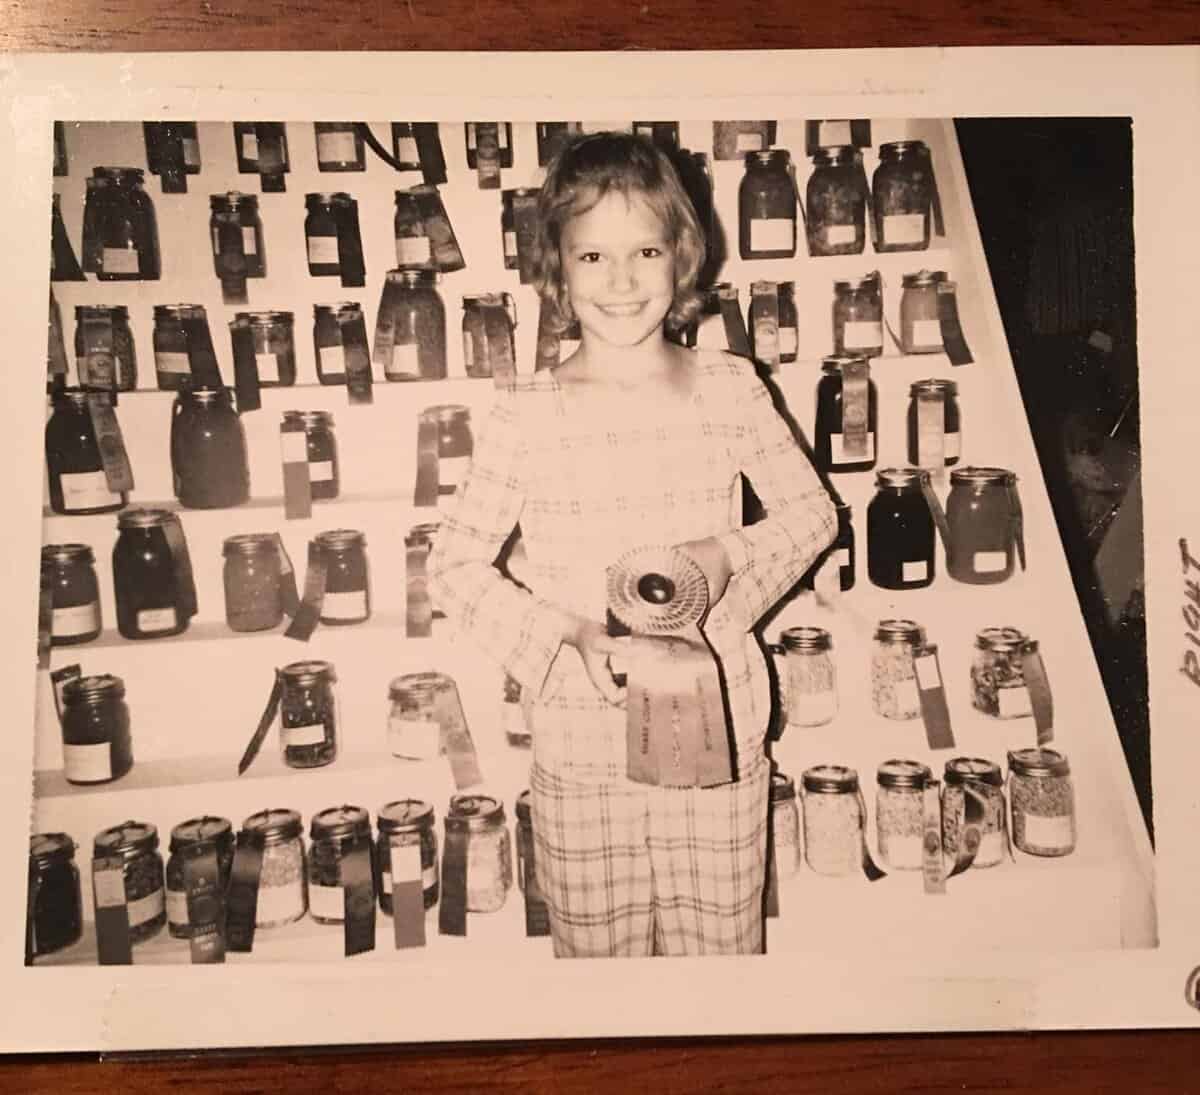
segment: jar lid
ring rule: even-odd
[[[1011,653],[1037,650],[1037,643],[1018,629],[1010,626],[985,627],[977,633],[974,644],[977,649],[1001,653]]]
[[[771,803],[794,800],[796,796],[796,790],[793,778],[777,770],[771,773],[770,794]]]
[[[416,799],[404,799],[391,802],[381,807],[377,814],[377,827],[381,834],[398,832],[421,831],[431,829],[434,823],[434,810],[432,804]]]
[[[719,282],[714,284],[709,291],[714,299],[738,300],[738,288],[730,282]]]
[[[334,666],[330,662],[318,660],[306,660],[288,664],[280,670],[281,674],[297,684],[310,684],[320,680],[336,681]]]
[[[957,393],[957,387],[956,382],[947,379],[935,378],[927,378],[915,382],[910,385],[910,395],[914,396],[929,395],[943,395],[947,397],[954,397]]]
[[[276,552],[277,546],[274,534],[268,533],[250,533],[234,535],[225,539],[223,543],[223,556],[240,555],[251,555],[271,553]]]
[[[867,365],[869,374],[869,359],[866,355],[858,354],[836,354],[823,357],[821,365],[822,371],[831,374],[840,374],[844,366],[856,364]]]
[[[790,152],[785,149],[771,149],[745,152],[745,165],[750,166],[775,166],[786,165],[790,163]]]
[[[39,866],[45,866],[55,862],[68,862],[73,859],[76,846],[71,837],[66,833],[57,832],[51,833],[30,834],[30,858]]]
[[[51,394],[51,402],[56,404],[65,402],[80,408],[86,408],[89,397],[94,395],[99,396],[105,393],[93,391],[83,387],[72,386],[55,389]]]
[[[359,530],[341,529],[336,529],[319,533],[315,539],[316,543],[323,549],[335,552],[340,552],[365,547],[366,543],[365,534]]]
[[[947,280],[947,275],[945,271],[924,270],[903,274],[902,279],[902,288],[926,288]]]
[[[77,543],[43,545],[41,552],[41,565],[74,563],[83,564],[94,564],[94,555],[93,550],[89,545]]]
[[[905,619],[884,619],[879,622],[874,633],[874,638],[879,642],[898,643],[916,645],[924,643],[925,633],[921,625],[911,620]]]
[[[139,168],[123,166],[94,166],[93,173],[96,178],[122,183],[131,182],[137,184],[142,184],[145,172]]]
[[[502,192],[503,199],[509,200],[513,197],[520,196],[537,196],[540,192],[539,188],[525,187],[519,187],[517,188],[507,189]]]
[[[469,419],[469,408],[460,404],[442,404],[427,407],[421,414],[425,417],[435,419],[442,425],[456,423],[464,419]]]
[[[149,528],[161,527],[172,521],[175,516],[174,512],[165,508],[143,507],[137,507],[122,511],[118,516],[118,529]]]
[[[217,403],[232,403],[232,389],[222,386],[217,386],[205,384],[197,384],[189,382],[180,387],[177,392],[177,400],[186,401],[205,405]]]
[[[827,146],[819,146],[814,150],[812,158],[815,166],[842,165],[854,163],[858,153],[856,147],[852,145],[831,145]]]
[[[911,467],[891,467],[876,471],[876,486],[901,489],[922,486],[928,483],[930,479],[930,474],[927,470]]]
[[[307,428],[312,427],[331,427],[335,424],[332,412],[323,410],[284,410],[283,415],[283,423],[294,423],[299,422]]]
[[[835,293],[850,292],[859,292],[867,290],[879,293],[881,284],[879,271],[875,271],[856,278],[840,279],[835,280],[833,284]]]
[[[848,793],[856,791],[859,786],[858,774],[854,769],[838,765],[819,765],[806,769],[802,775],[804,791],[816,793]]]
[[[950,480],[952,485],[967,485],[978,488],[985,486],[1010,485],[1016,481],[1015,473],[1005,469],[996,467],[979,467],[970,466],[951,470]]]
[[[520,793],[515,802],[515,814],[519,823],[528,826],[532,824],[531,803],[531,791],[528,788]]]
[[[154,851],[158,846],[157,828],[152,824],[130,820],[99,832],[94,839],[93,855],[98,857],[112,855],[128,856],[133,854]]]
[[[880,145],[880,156],[895,156],[922,151],[926,149],[925,142],[921,140],[912,139],[890,142],[885,142]]]
[[[394,701],[406,697],[421,698],[432,695],[446,679],[443,674],[433,671],[425,671],[413,673],[403,674],[392,679],[389,684],[389,698]]]
[[[194,319],[205,318],[206,314],[204,307],[201,305],[185,303],[154,305],[153,312],[155,320],[164,319]]]
[[[877,772],[877,782],[880,787],[895,789],[923,789],[932,778],[932,772],[928,766],[913,760],[903,759],[889,759],[879,765]]]
[[[504,809],[502,803],[496,798],[481,794],[464,794],[451,797],[448,811],[445,817],[445,823],[448,830],[478,832],[504,823]]]
[[[982,758],[964,757],[956,757],[945,762],[944,779],[947,784],[960,785],[967,783],[983,783],[998,787],[1003,785],[1003,778],[1000,767],[993,762]]]
[[[370,820],[368,812],[363,808],[351,805],[344,805],[325,809],[312,816],[309,835],[312,840],[359,838],[370,835]]]
[[[1070,774],[1070,767],[1067,758],[1056,750],[1045,748],[1025,748],[1008,752],[1008,763],[1011,772],[1018,775],[1037,777],[1062,777]]]
[[[257,195],[236,191],[230,191],[223,194],[210,195],[210,209],[221,211],[227,210],[231,211],[243,206],[254,209],[258,204]]]
[[[358,302],[346,301],[339,302],[320,303],[313,306],[315,316],[342,313],[361,313],[361,306]]]
[[[121,699],[125,694],[125,687],[122,678],[109,674],[101,674],[78,677],[70,680],[63,686],[63,701],[79,700],[86,702],[102,699]]]
[[[305,195],[306,206],[321,205],[330,206],[351,201],[351,196],[345,192],[310,192]]]
[[[93,304],[91,305],[79,305],[75,307],[75,314],[77,318],[92,316],[111,316],[117,320],[128,320],[128,307],[119,305],[103,305]]]
[[[169,851],[175,853],[187,847],[209,842],[216,844],[231,843],[233,838],[232,822],[228,819],[214,816],[205,816],[187,820],[176,825],[170,832]]]
[[[405,264],[387,272],[386,280],[391,283],[399,282],[408,287],[426,287],[434,285],[440,280],[439,273],[435,268],[420,264]]]
[[[281,325],[288,326],[294,324],[294,313],[290,311],[278,310],[261,310],[257,311],[240,312],[235,314],[235,321],[244,321],[256,326],[266,326]]]
[[[276,844],[301,837],[303,832],[302,820],[300,814],[294,810],[283,808],[268,808],[251,815],[244,820],[242,828],[252,841],[262,844]]]
[[[832,650],[832,635],[826,630],[818,627],[806,626],[798,626],[785,629],[781,632],[780,640],[786,650],[809,653]]]
[[[429,522],[416,525],[411,528],[405,538],[406,546],[418,546],[431,544],[440,527],[440,522]]]

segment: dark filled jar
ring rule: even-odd
[[[218,278],[243,277],[263,278],[266,274],[266,261],[263,228],[256,196],[235,191],[210,196],[210,231],[215,272]]]
[[[254,533],[231,536],[225,540],[223,546],[223,580],[227,625],[236,632],[252,632],[274,628],[282,622],[284,613],[281,579],[281,561],[276,538],[273,534]]]
[[[419,198],[408,190],[398,190],[394,192],[395,211],[393,221],[395,244],[396,263],[398,267],[415,266],[433,266],[432,242],[426,229]]]
[[[873,584],[885,589],[901,590],[924,588],[931,584],[935,575],[935,524],[923,491],[929,480],[929,472],[914,468],[890,468],[880,470],[876,476],[877,492],[867,508],[868,574]]]
[[[876,249],[881,252],[924,250],[930,245],[930,218],[934,189],[928,148],[923,141],[912,140],[883,143],[879,149],[879,162],[873,177],[873,205],[876,228]]]
[[[910,388],[910,399],[907,414],[907,456],[910,464],[934,471],[940,466],[953,466],[961,457],[961,418],[957,395],[957,386],[954,381],[931,378],[913,383]]]
[[[835,355],[823,358],[822,373],[817,390],[814,452],[818,468],[826,472],[837,473],[868,470],[875,466],[877,446],[877,393],[874,381],[870,379],[869,366],[864,357]],[[847,433],[853,436],[855,430],[863,443],[852,449],[847,443]]]
[[[186,175],[199,173],[201,166],[201,156],[196,122],[187,121],[170,121],[166,122],[143,122],[143,133],[146,147],[147,165],[151,173],[159,176],[163,193],[187,193]]]
[[[365,143],[354,122],[315,122],[314,127],[318,170],[324,172],[352,172],[365,170]]]
[[[814,169],[806,188],[807,222],[809,253],[814,256],[858,254],[864,250],[867,197],[860,153],[852,145],[817,148],[813,156]]]
[[[80,677],[68,681],[63,690],[62,734],[65,778],[71,783],[85,785],[111,782],[125,776],[133,766],[133,758],[129,711],[125,701],[125,684],[120,678],[106,674]]]
[[[339,192],[335,193],[308,193],[305,198],[307,213],[304,224],[308,269],[311,276],[340,276],[341,268],[338,241],[338,218],[337,205],[342,201],[350,201],[350,195]]]
[[[176,498],[187,508],[224,508],[246,503],[250,493],[246,438],[240,418],[234,407],[230,388],[198,387],[181,388],[174,403],[170,435],[170,452]]]
[[[81,387],[131,391],[137,387],[137,365],[135,348],[128,320],[128,310],[125,306],[90,305],[75,308],[76,325],[74,343],[77,377]]]
[[[321,533],[316,539],[324,557],[326,568],[325,590],[320,619],[322,624],[341,625],[365,622],[371,615],[370,587],[365,535],[357,530],[338,529]]]
[[[308,906],[307,868],[301,814],[289,809],[275,808],[260,811],[245,819],[242,830],[243,838],[260,849],[262,856],[255,917],[255,929],[273,929],[303,918]]]
[[[52,597],[51,646],[67,646],[90,642],[99,636],[103,627],[99,591],[92,547],[84,544],[54,544],[44,546],[41,551],[41,564],[44,582],[49,585]]]
[[[445,308],[437,288],[437,275],[435,271],[409,267],[388,272],[381,311],[390,307],[391,315],[380,320],[390,320],[393,332],[391,356],[384,369],[386,378],[391,381],[446,379],[447,373],[447,349]]]
[[[334,499],[338,496],[340,488],[340,473],[333,415],[326,411],[302,411],[290,410],[283,413],[284,426],[300,424],[305,432],[309,479],[311,487],[311,496],[314,501]]]
[[[160,390],[178,390],[191,380],[191,359],[189,351],[189,338],[184,323],[203,322],[207,327],[207,315],[203,306],[192,304],[154,305],[153,345],[157,385]]]
[[[946,279],[945,272],[924,270],[903,276],[900,309],[900,341],[902,352],[906,354],[918,354],[939,353],[944,351],[938,299],[938,285]]]
[[[323,924],[339,924],[345,921],[344,894],[341,866],[346,856],[365,845],[371,862],[370,881],[374,891],[375,859],[368,811],[356,806],[344,805],[323,810],[311,817],[308,868],[308,890],[309,912],[315,922]],[[370,898],[374,903],[375,896],[373,891]]]
[[[28,883],[30,889],[29,904],[30,923],[29,927],[30,955],[35,958],[54,953],[78,942],[82,935],[82,901],[79,871],[74,860],[75,844],[66,833],[41,833],[30,836]]]
[[[884,346],[882,296],[879,275],[873,273],[861,278],[835,281],[832,311],[834,354],[855,354],[870,357],[882,356]]]
[[[189,939],[192,934],[187,902],[185,861],[191,855],[197,855],[203,845],[211,846],[217,865],[219,894],[224,895],[229,886],[235,849],[235,841],[231,821],[221,817],[204,816],[184,821],[171,830],[165,873],[167,924],[169,933],[173,938]]]
[[[266,310],[236,313],[234,323],[246,323],[254,337],[257,375],[260,387],[287,387],[296,384],[296,369],[293,313],[289,311]]]
[[[436,420],[438,435],[438,493],[440,497],[453,496],[465,475],[473,453],[473,439],[470,427],[470,415],[467,407],[455,404],[447,404],[428,408],[422,413]]]
[[[86,188],[83,241],[83,269],[96,275],[102,281],[158,280],[161,270],[158,234],[153,202],[143,188],[144,172],[140,169],[125,167],[95,167]]]
[[[784,364],[796,362],[798,353],[798,316],[794,294],[794,281],[783,281],[778,283],[778,314],[780,362]]]
[[[1013,574],[1020,513],[1015,498],[1016,476],[1006,469],[987,467],[965,467],[951,472],[951,486],[946,508],[949,536],[947,548],[947,570],[956,580],[972,584],[992,584],[1004,581]]]
[[[378,840],[377,845],[379,905],[388,916],[393,914],[393,876],[402,873],[405,880],[421,879],[423,907],[428,909],[437,903],[439,896],[439,875],[438,846],[433,805],[413,799],[404,799],[388,803],[380,808],[377,815]],[[403,873],[394,859],[401,855],[411,855],[414,859]],[[418,851],[414,853],[408,849],[415,845]]]
[[[333,762],[337,754],[338,724],[338,706],[334,687],[336,677],[333,665],[322,661],[302,661],[287,665],[280,671],[282,679],[281,712],[281,744],[284,763],[290,767],[304,769],[324,766]]]
[[[768,151],[746,153],[745,172],[738,191],[739,227],[739,253],[743,260],[790,258],[795,257],[797,232],[796,199],[792,177],[790,155],[786,150],[777,149]]]
[[[334,304],[314,305],[314,349],[318,382],[324,385],[346,385],[346,377],[344,330],[356,329],[360,331],[364,350],[366,346],[365,319],[360,305],[353,302],[340,302]]]
[[[166,509],[135,508],[121,514],[118,519],[118,535],[112,557],[118,631],[123,637],[131,640],[159,638],[180,634],[187,628],[189,619],[182,604],[184,596],[178,566],[167,535],[167,526],[176,518]]]
[[[515,327],[515,304],[508,293],[484,293],[480,294],[464,294],[462,301],[463,311],[462,330],[465,372],[471,378],[487,378],[506,370],[511,373],[515,370],[516,356]]]
[[[160,853],[158,833],[155,825],[130,820],[101,832],[94,839],[93,858],[118,858],[122,861],[124,892],[128,921],[130,942],[136,945],[151,939],[160,932],[166,922],[164,866]]]
[[[53,411],[44,430],[50,506],[54,513],[66,515],[100,514],[119,511],[128,501],[127,493],[110,491],[88,404],[89,396],[100,399],[106,396],[74,388],[62,388],[54,391],[51,398]]]

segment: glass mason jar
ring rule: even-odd
[[[467,407],[455,404],[446,404],[428,408],[421,414],[429,416],[436,421],[438,433],[438,493],[440,497],[452,497],[456,492],[459,484],[465,476],[473,453],[473,438],[470,428],[470,415]]]
[[[240,418],[234,407],[231,389],[185,386],[178,391],[173,408],[170,435],[170,451],[175,493],[182,506],[189,508],[225,508],[243,504],[249,499],[250,489],[246,437]]]
[[[346,378],[344,331],[356,330],[360,333],[363,349],[367,347],[365,321],[361,306],[354,302],[341,302],[327,305],[314,305],[314,322],[313,335],[317,377],[322,385],[346,385]]]
[[[303,918],[308,906],[306,858],[301,815],[293,810],[276,808],[263,810],[246,818],[242,825],[243,838],[260,849],[262,857],[255,918],[256,929],[273,929]]]
[[[86,187],[83,240],[83,269],[96,275],[102,281],[159,280],[161,269],[158,234],[153,202],[143,188],[144,172],[140,169],[125,167],[95,167]]]
[[[145,942],[158,934],[166,923],[164,864],[160,854],[158,833],[155,825],[131,820],[100,832],[94,839],[93,858],[116,857],[122,859],[124,892],[128,919],[130,942],[135,945]]]
[[[160,390],[177,390],[191,381],[191,365],[188,334],[184,326],[184,322],[204,322],[207,327],[207,315],[203,306],[191,304],[156,305],[153,310],[154,318],[153,345],[157,385]]]
[[[353,122],[315,122],[314,127],[318,170],[324,172],[347,172],[364,171],[366,167],[364,140]]]
[[[334,499],[338,496],[340,489],[340,469],[333,414],[326,411],[306,411],[288,410],[283,413],[284,426],[298,424],[304,427],[311,496],[314,501]]]
[[[92,548],[88,544],[48,544],[41,549],[42,581],[50,587],[52,599],[51,646],[69,646],[89,642],[99,637],[102,629],[102,617],[98,584]]]
[[[774,770],[771,775],[770,794],[770,820],[777,876],[781,879],[793,877],[800,868],[802,857],[799,811],[794,781],[789,776]]]
[[[63,741],[64,775],[69,783],[84,785],[112,782],[126,775],[134,765],[129,711],[126,703],[124,682],[118,677],[106,674],[80,677],[68,681],[63,690],[63,708],[61,727]]]
[[[259,174],[263,193],[283,193],[286,189],[286,175],[290,170],[290,158],[285,124],[281,122],[233,122],[233,130],[238,168],[239,173]]]
[[[393,756],[415,760],[429,760],[437,758],[441,752],[441,727],[438,715],[438,693],[443,677],[437,672],[421,672],[401,675],[391,681],[389,687],[390,706],[387,729],[389,748]]]
[[[30,836],[28,883],[30,888],[29,911],[31,923],[29,932],[31,956],[35,958],[54,953],[78,942],[82,935],[82,899],[79,873],[74,856],[76,845],[66,833],[39,833]]]
[[[304,224],[308,271],[311,276],[339,276],[341,271],[340,255],[338,244],[338,204],[351,199],[349,194],[337,192],[333,193],[308,193],[305,200],[307,213]]]
[[[297,378],[295,357],[294,316],[290,311],[267,310],[236,313],[232,326],[242,324],[248,326],[254,338],[256,363],[259,385],[265,388],[294,386]]]
[[[878,624],[874,636],[871,660],[871,680],[872,702],[875,713],[889,719],[905,720],[920,717],[921,708],[916,676],[915,661],[916,652],[924,647],[926,638],[923,628],[912,620],[898,619],[884,619]]]
[[[284,615],[281,560],[275,535],[265,533],[252,533],[228,537],[223,544],[223,580],[226,620],[230,629],[236,632],[253,632],[274,628],[282,622]]]
[[[188,121],[171,121],[167,122],[143,122],[143,133],[145,141],[148,170],[152,173],[159,176],[163,193],[187,193],[186,175],[199,173],[201,165],[200,149],[196,123]]]
[[[833,351],[836,356],[849,354],[870,357],[881,356],[884,348],[883,327],[882,293],[879,275],[872,273],[861,278],[835,281],[832,311],[833,337]]]
[[[77,375],[80,387],[131,391],[137,387],[137,364],[134,343],[128,320],[128,309],[124,306],[93,305],[75,307],[76,326],[74,340]],[[92,330],[108,328],[108,345],[88,345],[92,340]]]
[[[922,489],[928,484],[929,472],[914,468],[887,468],[876,473],[877,492],[867,508],[868,572],[871,582],[880,588],[896,590],[918,589],[929,586],[934,579],[936,537],[934,520]]]
[[[825,725],[836,716],[838,708],[836,670],[832,655],[832,638],[829,632],[821,628],[800,626],[783,629],[778,650],[784,654],[786,679],[786,718],[789,726],[810,727]]]
[[[337,756],[338,728],[338,705],[334,687],[336,676],[333,664],[323,661],[309,660],[289,664],[281,669],[282,691],[280,704],[282,757],[286,766],[300,769],[320,767],[332,763]]]
[[[210,232],[215,275],[219,278],[262,278],[266,276],[266,261],[263,228],[256,196],[235,191],[210,196]]]
[[[408,267],[388,272],[381,312],[391,300],[393,332],[393,346],[390,360],[385,366],[385,378],[390,381],[446,379],[447,373],[446,314],[437,286],[436,271]]]
[[[946,279],[946,272],[924,270],[903,276],[900,309],[900,341],[902,352],[906,354],[940,353],[944,349],[941,328],[938,298],[938,284]]]
[[[813,156],[814,169],[807,183],[806,194],[808,242],[809,253],[814,256],[860,254],[864,250],[867,197],[860,153],[852,146],[833,146],[816,149]]]
[[[906,418],[907,434],[907,456],[910,464],[936,470],[931,464],[936,464],[936,453],[941,450],[943,466],[953,466],[959,461],[961,452],[961,418],[957,395],[957,386],[954,381],[932,378],[914,382],[910,387],[910,399]]]
[[[485,378],[493,376],[495,361],[505,365],[509,372],[515,370],[516,356],[515,327],[517,322],[515,303],[509,293],[465,294],[461,300],[464,311],[462,325],[464,364],[468,377]]]
[[[483,794],[452,795],[449,809],[444,819],[447,841],[454,835],[465,835],[467,846],[467,882],[466,909],[472,913],[488,913],[497,911],[502,907],[513,882],[512,847],[503,806],[499,800]]]
[[[55,514],[70,515],[113,513],[127,504],[128,494],[110,491],[88,406],[89,393],[79,388],[60,388],[51,395],[53,410],[45,428],[45,442],[50,508]],[[91,398],[106,398],[93,393]]]
[[[380,808],[377,814],[378,837],[376,846],[378,873],[376,886],[381,910],[388,915],[393,915],[393,843],[403,847],[418,844],[422,888],[423,908],[428,909],[437,903],[439,895],[438,846],[433,805],[414,799],[404,799],[388,803]]]
[[[882,763],[877,770],[876,827],[878,853],[882,865],[893,870],[921,870],[923,865],[924,819],[924,789],[933,778],[929,767],[913,760],[891,759]]]
[[[495,139],[497,144],[497,155],[500,167],[509,169],[513,166],[512,135],[512,124],[508,122],[492,122],[496,129]],[[477,122],[468,122],[464,124],[467,161],[469,170],[476,170],[478,149],[477,138]]]
[[[974,708],[984,714],[1001,719],[1028,717],[1032,715],[1032,704],[1024,674],[1024,656],[1038,651],[1038,643],[1014,627],[989,627],[978,631],[975,640],[975,652],[970,671],[972,702]]]
[[[946,761],[942,797],[943,850],[951,859],[957,856],[961,834],[965,826],[965,787],[969,785],[984,800],[984,813],[980,828],[980,843],[972,867],[991,867],[1001,862],[1004,856],[1006,841],[1005,806],[1002,774],[998,765],[986,759],[959,757]]]
[[[204,816],[183,821],[172,829],[169,842],[169,853],[165,870],[167,925],[169,934],[174,938],[189,939],[192,934],[187,902],[185,863],[189,853],[193,854],[203,845],[211,845],[217,861],[218,889],[223,896],[229,886],[235,849],[235,841],[231,821],[221,817]]]
[[[1019,519],[1018,504],[1015,500],[1016,475],[1006,469],[987,467],[963,467],[950,472],[951,487],[946,509],[949,532],[947,551],[947,571],[958,581],[978,585],[1002,582],[1013,574]]]
[[[431,240],[426,229],[419,198],[408,190],[396,190],[394,194],[395,209],[394,225],[395,250],[397,267],[434,267],[434,262]]]
[[[308,881],[309,912],[315,922],[323,924],[339,924],[345,921],[344,896],[341,865],[347,855],[365,845],[371,861],[372,904],[374,902],[375,856],[368,811],[356,806],[344,805],[323,810],[311,817],[309,834]]]
[[[169,637],[184,632],[190,619],[182,607],[183,597],[177,563],[167,536],[167,527],[175,518],[170,510],[150,508],[135,508],[122,513],[118,519],[118,536],[112,554],[114,589],[118,630],[122,637],[133,640]]]
[[[879,150],[879,162],[873,177],[873,206],[876,229],[876,249],[881,252],[892,252],[928,249],[930,238],[930,219],[934,186],[928,148],[921,140],[882,143]]]
[[[1077,838],[1077,821],[1073,786],[1068,759],[1056,750],[1041,748],[1028,748],[1008,752],[1013,833],[1013,840],[1017,848],[1029,855],[1054,857],[1070,854],[1075,849]]]
[[[794,295],[794,281],[780,281],[778,285],[778,314],[780,362],[784,364],[793,363],[797,360],[798,348],[798,315]]]
[[[831,876],[851,875],[861,868],[863,856],[862,832],[865,822],[858,776],[853,769],[837,765],[818,765],[805,770],[802,775],[802,803],[805,857],[810,868],[816,873]]]
[[[796,197],[789,154],[785,149],[746,153],[745,172],[738,191],[739,231],[739,255],[744,260],[791,258],[795,256],[797,232]]]
[[[319,622],[326,625],[343,625],[363,622],[370,618],[371,610],[370,584],[365,535],[360,530],[339,529],[320,533],[315,539],[325,561],[326,573],[325,590]]]
[[[839,473],[868,470],[876,464],[878,398],[875,383],[871,380],[866,357],[855,355],[829,355],[822,360],[822,374],[817,386],[814,452],[818,469],[826,472]],[[851,398],[845,398],[844,367],[862,364],[867,374],[865,391],[858,392]],[[863,426],[865,419],[866,449],[862,456],[848,455],[845,451],[845,432],[848,425]]]
[[[518,188],[502,191],[501,216],[501,229],[504,269],[519,270],[521,266],[520,259],[521,249],[514,207],[514,203],[517,199],[534,200],[539,192],[534,188]]]

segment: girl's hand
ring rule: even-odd
[[[685,542],[677,545],[678,549],[686,553],[699,565],[705,576],[708,585],[710,609],[720,601],[724,594],[732,574],[732,566],[726,550],[719,540],[714,537]]]
[[[563,640],[577,650],[593,685],[607,702],[615,706],[625,706],[626,689],[617,685],[610,671],[608,661],[609,656],[627,654],[628,640],[609,636],[604,625],[580,616],[572,616],[564,632]]]

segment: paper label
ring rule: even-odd
[[[904,561],[902,565],[902,578],[903,582],[922,581],[928,577],[928,560],[917,560],[915,561]]]
[[[819,122],[817,144],[824,147],[853,145],[849,120],[834,120],[824,121]]]
[[[427,264],[431,262],[431,247],[429,238],[425,235],[416,237],[396,237],[395,242],[397,265]]]
[[[893,687],[897,708],[902,711],[920,711],[920,698],[916,678],[903,678],[894,682]]]
[[[1024,843],[1040,847],[1056,848],[1070,846],[1073,842],[1072,824],[1070,816],[1047,817],[1025,813],[1024,818]]]
[[[834,564],[840,568],[849,568],[851,565],[851,553],[849,548],[840,548],[834,554]]]
[[[358,620],[367,616],[367,595],[365,590],[333,593],[326,591],[322,602],[321,617],[332,620]]]
[[[922,348],[934,346],[942,347],[941,323],[936,319],[926,319],[924,320],[915,320],[912,325],[912,331],[911,342],[916,347]]]
[[[112,779],[111,750],[109,743],[75,745],[63,744],[64,774],[70,782],[100,782]]]
[[[120,495],[109,490],[107,478],[103,469],[92,472],[76,473],[63,473],[60,478],[65,509],[72,510],[96,508],[120,503]]]
[[[52,614],[51,635],[56,638],[69,638],[97,631],[100,626],[100,608],[98,600],[88,604],[65,608],[54,608]]]
[[[505,256],[515,258],[518,252],[517,234],[515,230],[506,230],[503,234],[503,241]]]
[[[855,243],[857,236],[857,229],[855,225],[830,225],[825,228],[826,243],[830,246],[838,246]]]
[[[942,685],[936,657],[930,656],[916,657],[914,662],[918,685],[921,690],[931,690]]]
[[[181,138],[182,152],[184,162],[187,167],[197,167],[201,164],[199,144],[198,139],[185,137]]]
[[[336,236],[321,236],[309,236],[307,242],[308,264],[313,265],[339,265],[338,240]]]
[[[273,886],[260,886],[258,891],[255,920],[261,924],[276,923],[293,919],[303,912],[300,883],[299,879],[289,884]]]
[[[138,251],[134,248],[112,248],[104,247],[102,254],[101,268],[104,273],[135,274],[139,271]]]
[[[758,218],[750,220],[750,250],[756,252],[793,251],[795,246],[795,221],[790,218]]]
[[[333,461],[315,461],[308,464],[310,482],[314,484],[329,482],[334,479]]]
[[[173,606],[165,608],[140,610],[137,614],[136,621],[138,630],[142,632],[153,632],[174,629],[178,624],[176,608]]]
[[[796,355],[798,347],[798,331],[796,327],[779,327],[779,345],[781,354],[788,355]]]
[[[830,433],[831,463],[836,466],[845,463],[858,463],[875,459],[875,434],[870,430],[866,434],[866,454],[847,458],[844,453],[844,435],[840,433]]]
[[[465,476],[470,463],[471,457],[467,456],[459,456],[455,457],[439,457],[438,464],[439,493],[450,493],[457,488],[459,484]]]
[[[242,155],[244,159],[251,160],[257,160],[258,156],[258,144],[256,131],[249,131],[242,134]]]
[[[168,922],[176,927],[187,927],[190,923],[188,913],[186,891],[167,889],[166,894],[166,907]]]
[[[245,255],[257,255],[257,242],[255,230],[253,226],[242,226],[243,251]]]
[[[388,727],[389,748],[396,757],[424,760],[436,758],[440,752],[440,725],[436,720],[389,718]]]
[[[973,556],[973,568],[978,573],[995,573],[1004,571],[1007,565],[1008,557],[1005,551],[976,551]]]
[[[190,358],[186,352],[170,351],[160,351],[155,353],[155,365],[158,372],[166,374],[189,375],[191,371]]]
[[[418,873],[424,890],[428,890],[437,883],[437,870],[431,867]],[[393,882],[392,875],[387,871],[382,871],[381,876],[381,888],[383,892],[390,895],[393,890]],[[396,847],[392,848],[392,862],[396,863]],[[416,848],[418,853],[416,857],[419,866],[419,845],[405,846]],[[410,880],[415,880],[418,876],[414,874]]]
[[[301,430],[290,430],[281,432],[281,448],[283,463],[307,463],[307,441],[305,432]]]
[[[886,245],[912,244],[923,242],[925,237],[925,214],[921,213],[884,215],[882,219],[882,242]]]
[[[394,374],[415,377],[420,377],[419,356],[419,349],[416,343],[394,345],[393,349],[392,361],[387,371]]]
[[[961,452],[961,436],[960,432],[956,431],[952,433],[948,432],[944,434],[944,449],[946,459],[959,459]]]
[[[735,147],[737,152],[741,153],[759,151],[764,150],[764,135],[760,132],[739,132],[736,136]]]
[[[876,349],[882,346],[883,342],[882,322],[878,321],[848,321],[844,324],[842,343],[845,350]]]
[[[279,376],[278,359],[276,353],[256,353],[255,357],[258,376],[260,382],[279,382]]]
[[[1023,685],[1012,687],[1004,687],[997,690],[999,717],[1004,718],[1014,718],[1030,716],[1032,712],[1032,707],[1028,689]]]
[[[323,723],[317,723],[298,727],[281,727],[281,741],[286,746],[294,747],[321,744],[326,740],[325,727]]]
[[[331,886],[317,885],[310,882],[309,887],[309,903],[310,913],[315,917],[321,917],[327,919],[340,920],[344,919],[344,905],[343,888],[339,886]]]
[[[357,148],[354,134],[340,131],[322,132],[317,135],[317,155],[319,163],[354,163],[357,159]]]
[[[467,148],[473,152],[476,148],[476,124],[469,121],[466,125],[466,138]]]
[[[396,139],[396,147],[397,159],[406,164],[419,163],[420,158],[416,138],[409,136],[401,136]]]
[[[129,927],[132,928],[152,920],[164,912],[165,906],[165,893],[162,887],[143,898],[127,903]]]

